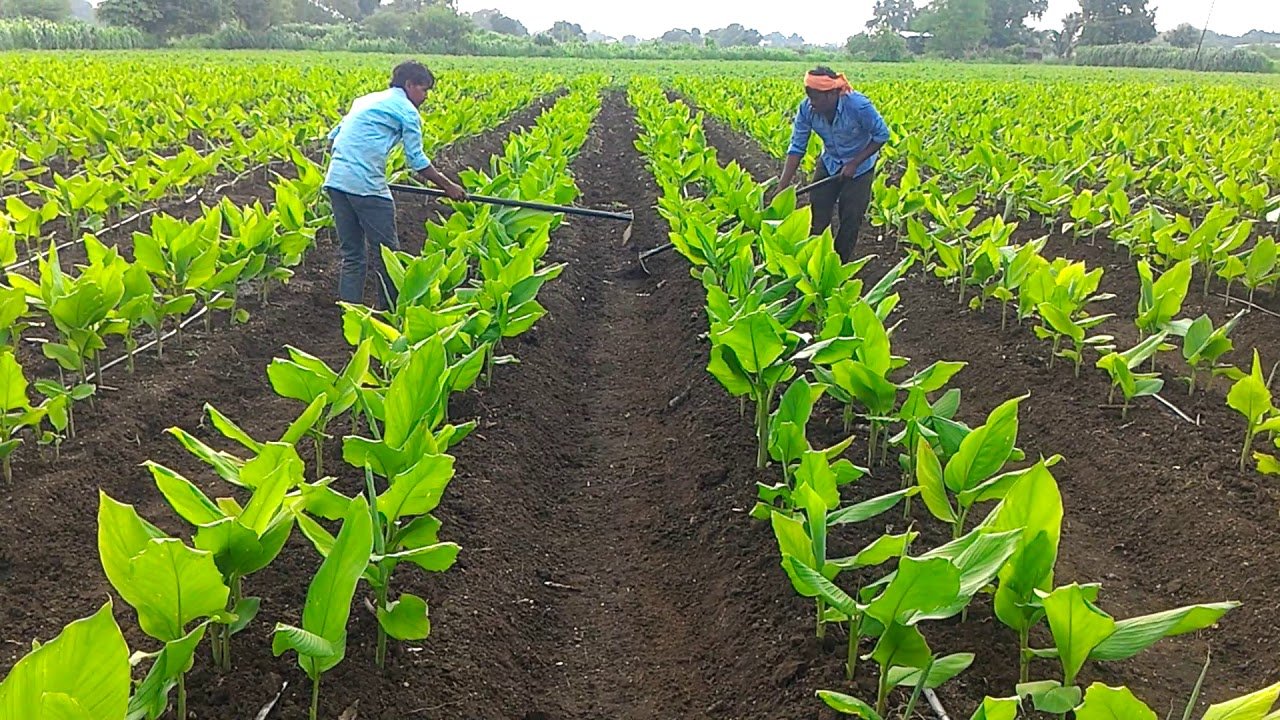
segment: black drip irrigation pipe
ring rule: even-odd
[[[630,223],[634,221],[633,211],[619,212],[518,200],[478,195],[468,195],[466,202],[476,202],[500,206],[534,210],[580,216],[616,220]],[[397,192],[441,198],[449,197],[444,191],[420,186],[397,184],[390,184],[390,190]]]

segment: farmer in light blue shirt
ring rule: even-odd
[[[389,89],[360,97],[329,135],[333,148],[324,186],[331,201],[340,243],[341,265],[339,296],[344,302],[359,303],[363,301],[369,251],[374,252],[374,265],[380,280],[375,308],[385,309],[394,306],[396,293],[381,259],[381,246],[399,249],[394,204],[387,180],[387,156],[395,145],[402,144],[408,168],[443,189],[452,200],[466,199],[464,189],[434,168],[423,152],[421,118],[418,110],[435,84],[435,77],[426,67],[416,61],[406,61],[393,70]]]
[[[834,246],[844,262],[851,261],[858,234],[870,202],[876,162],[880,148],[889,140],[889,131],[882,117],[868,98],[852,89],[845,77],[826,67],[818,67],[805,75],[806,98],[801,103],[794,121],[792,138],[780,184],[783,189],[793,182],[807,148],[811,133],[816,132],[823,141],[823,150],[814,178],[815,182],[837,174],[840,179],[813,190],[810,195],[813,235],[821,234],[830,226],[837,207],[840,213]]]

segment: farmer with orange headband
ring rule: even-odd
[[[839,174],[840,179],[813,190],[810,195],[813,234],[820,234],[830,226],[837,207],[839,211],[835,248],[844,262],[851,261],[858,233],[870,202],[875,166],[880,148],[890,139],[888,129],[882,117],[868,98],[852,89],[846,78],[827,67],[817,67],[805,76],[806,99],[801,102],[794,122],[792,138],[780,184],[784,189],[794,181],[812,132],[816,132],[823,141],[823,151],[814,176],[815,182]]]

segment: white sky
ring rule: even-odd
[[[816,44],[843,43],[848,36],[864,29],[875,0],[820,0],[803,7],[778,0],[641,0],[637,2],[598,0],[458,0],[459,9],[468,12],[493,7],[525,24],[532,33],[549,28],[556,19],[579,23],[587,32],[594,30],[619,38],[630,33],[642,38],[655,37],[674,27],[709,30],[737,22],[765,33],[777,31],[786,35],[797,33]],[[1280,31],[1280,0],[1216,0],[1209,28],[1222,34],[1240,35],[1252,29]],[[1205,22],[1210,0],[1153,0],[1157,28],[1163,31],[1186,21],[1200,28]],[[1065,14],[1079,9],[1078,0],[1049,0],[1049,11],[1036,26],[1056,29]]]

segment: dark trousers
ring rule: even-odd
[[[381,247],[399,250],[394,202],[386,197],[354,195],[331,188],[326,188],[332,206],[340,247],[341,267],[338,290],[341,301],[352,303],[363,303],[369,252],[374,252],[373,264],[380,284],[375,307],[385,309],[394,306],[397,293],[388,276],[381,255]]]
[[[845,263],[851,261],[858,235],[870,202],[875,171],[873,169],[853,179],[841,179],[811,191],[810,198],[812,217],[812,234],[819,235],[831,225],[833,216],[838,208],[838,225],[835,237],[835,249]],[[815,183],[829,176],[824,164],[820,160],[814,176]]]

